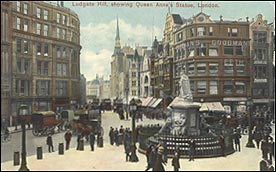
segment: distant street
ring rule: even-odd
[[[105,144],[109,144],[109,140],[108,133],[111,125],[114,128],[119,128],[122,124],[124,127],[130,127],[131,129],[131,117],[128,121],[124,120],[119,120],[118,114],[114,113],[111,111],[105,111],[102,116],[102,125],[104,129],[104,140]],[[4,162],[13,160],[13,156],[14,152],[19,151],[21,154],[21,146],[22,142],[21,138],[22,138],[21,132],[16,132],[18,133],[14,133],[13,132],[11,141],[5,143],[1,143],[1,163]],[[26,134],[27,148],[27,156],[35,155],[37,147],[42,146],[43,148],[43,153],[44,153],[48,152],[48,148],[46,144],[46,136],[33,136],[32,131],[33,130],[27,130]],[[58,152],[58,144],[61,143],[65,143],[64,138],[64,132],[53,134],[54,150]],[[161,120],[160,121],[154,120],[144,119],[143,123],[140,121],[137,123],[138,125],[143,124],[159,123],[163,123],[165,121]],[[77,143],[76,139],[77,140],[76,136],[73,136],[71,142],[70,147],[72,148],[76,148]]]

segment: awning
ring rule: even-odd
[[[158,98],[151,106],[153,108],[157,107],[163,99],[162,98]]]
[[[154,98],[152,97],[148,97],[142,102],[142,106],[144,106],[144,107],[148,105],[148,103]]]
[[[205,102],[207,103],[203,103],[200,109],[200,111],[221,111],[225,112],[225,110],[221,103],[219,102]]]
[[[151,101],[146,105],[149,107],[151,107],[157,99],[156,98],[152,98]]]

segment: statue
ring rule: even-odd
[[[190,82],[188,76],[184,74],[182,74],[182,75],[179,82],[180,88],[180,93],[178,97],[183,98],[186,100],[192,101],[193,98],[192,95],[190,88]]]

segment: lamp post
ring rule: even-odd
[[[253,103],[251,98],[248,98],[247,102],[248,114],[249,114],[248,117],[249,129],[248,134],[249,132],[248,137],[248,141],[246,145],[246,147],[250,148],[254,148],[255,146],[252,140],[253,139],[252,136],[252,111],[251,113],[252,109],[252,105]]]
[[[22,156],[21,161],[21,166],[19,170],[20,171],[29,171],[28,167],[27,169],[26,153],[26,136],[25,119],[21,116],[27,115],[28,113],[28,106],[23,104],[21,105],[20,106],[18,110],[18,117],[20,117],[20,121],[22,130],[22,149],[21,158]]]
[[[139,160],[136,154],[136,142],[135,137],[136,139],[135,132],[136,132],[135,127],[135,119],[136,115],[137,105],[134,98],[132,98],[132,100],[130,102],[130,110],[132,114],[132,142],[130,146],[131,152],[130,158],[130,162],[138,162]]]
[[[127,86],[125,90],[126,92],[126,120],[128,120],[128,115],[129,117],[128,112],[129,111],[128,104],[128,97],[129,89]]]

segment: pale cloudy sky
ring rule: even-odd
[[[88,81],[95,78],[96,74],[103,75],[105,79],[109,79],[111,68],[110,64],[115,42],[116,26],[116,19],[118,14],[120,31],[121,45],[130,45],[133,47],[136,45],[151,46],[152,42],[152,35],[157,36],[158,40],[162,40],[163,31],[165,23],[166,15],[168,11],[168,7],[156,7],[157,2],[167,3],[171,2],[173,5],[172,12],[179,14],[183,17],[188,18],[199,13],[201,9],[197,6],[200,1],[179,1],[182,4],[186,3],[195,5],[193,8],[176,7],[178,1],[113,1],[106,2],[107,6],[100,7],[97,3],[102,1],[65,1],[65,7],[69,8],[78,14],[80,20],[81,40],[81,44],[82,48],[81,53],[81,73],[84,74]],[[209,3],[218,4],[219,8],[203,8],[203,12],[211,16],[211,19],[218,20],[221,14],[225,20],[237,20],[241,17],[244,22],[247,15],[251,20],[259,13],[263,14],[265,20],[268,20],[269,23],[273,22],[275,18],[275,1],[247,2],[230,2],[208,1],[202,1],[204,3]],[[132,6],[116,7],[112,7],[112,2],[123,3]],[[152,3],[154,7],[142,7],[140,6],[145,3]],[[84,7],[83,5],[88,3],[90,6]]]

